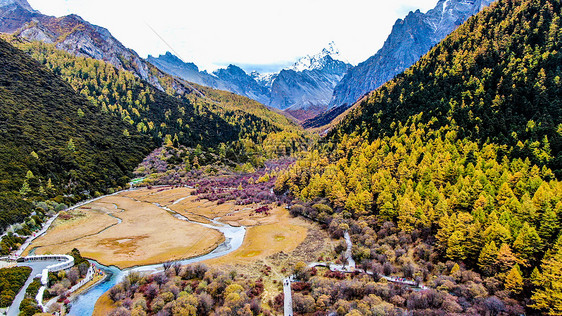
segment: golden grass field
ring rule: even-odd
[[[219,218],[219,221],[235,226],[246,226],[247,230],[245,240],[239,249],[223,257],[204,262],[209,265],[236,264],[245,264],[263,259],[276,253],[282,252],[289,253],[306,239],[308,229],[313,225],[300,218],[292,218],[284,207],[274,207],[268,214],[255,214],[254,210],[260,205],[235,205],[233,201],[220,204],[206,200],[200,200],[195,196],[190,195],[194,190],[185,188],[161,189],[144,189],[122,193],[124,196],[165,206],[195,221],[206,223],[211,219]]]
[[[195,221],[209,223],[209,219],[218,218],[222,222],[235,226],[243,225],[248,227],[245,239],[240,249],[226,256],[209,262],[209,264],[242,264],[257,261],[279,252],[291,252],[305,239],[310,224],[301,219],[290,217],[286,209],[282,207],[276,207],[267,215],[253,212],[259,205],[236,206],[232,201],[221,205],[207,200],[196,201],[196,197],[190,195],[194,191],[186,188],[162,189],[147,189],[143,188],[104,198],[68,212],[69,219],[58,218],[44,236],[37,238],[25,252],[36,247],[35,254],[58,253],[66,253],[75,248],[79,249],[83,256],[96,260],[105,265],[115,265],[122,268],[192,257],[209,252],[225,240],[222,234],[217,231],[176,219],[167,212],[154,204],[165,206]]]
[[[292,251],[303,242],[307,235],[310,224],[299,218],[292,218],[286,209],[279,207],[272,210],[269,216],[254,220],[250,220],[256,222],[256,226],[248,227],[244,241],[241,247],[235,251],[222,257],[205,261],[204,263],[211,265],[221,265],[226,264],[231,265],[251,263],[265,258],[276,253],[283,252],[288,253]]]
[[[166,211],[150,203],[131,199],[124,194],[120,194],[115,196],[107,197],[67,213],[73,217],[66,220],[60,218],[56,220],[46,234],[33,242],[28,249],[36,247],[36,254],[57,253],[67,253],[74,248],[79,249],[83,256],[96,260],[105,265],[115,265],[122,268],[193,257],[207,253],[224,241],[224,236],[218,231],[176,219]],[[119,224],[117,218],[122,219]]]
[[[177,200],[184,198],[191,195],[194,190],[187,188],[156,188],[150,189],[142,188],[137,190],[121,192],[120,195],[132,198],[133,199],[142,201],[150,203],[157,203],[164,206],[171,204]]]
[[[36,254],[55,253],[66,253],[75,248],[79,249],[83,256],[96,260],[105,265],[114,265],[123,268],[191,257],[207,253],[224,241],[224,237],[220,232],[175,218],[159,206],[164,206],[196,222],[209,223],[211,218],[235,226],[247,226],[246,235],[241,247],[235,251],[222,257],[205,261],[206,265],[224,270],[235,269],[240,273],[256,278],[263,277],[265,287],[264,302],[274,298],[282,289],[282,279],[289,274],[294,264],[299,261],[313,261],[320,256],[328,257],[334,255],[333,250],[336,243],[315,223],[298,217],[294,219],[284,207],[275,207],[267,214],[255,214],[254,210],[262,205],[251,205],[239,206],[229,202],[219,205],[215,202],[197,199],[188,188],[145,188],[122,192],[114,196],[106,197],[71,211],[57,219],[45,235],[35,240],[27,250],[37,247]],[[94,315],[105,315],[115,307],[107,296],[103,295],[96,304]],[[269,268],[268,274],[263,273]]]
[[[253,278],[263,277],[264,268],[269,267],[271,271],[269,276],[264,278],[265,292],[264,301],[274,298],[282,289],[281,282],[297,261],[313,261],[319,256],[333,256],[334,241],[316,224],[301,218],[293,218],[284,207],[275,207],[266,215],[253,212],[261,205],[236,206],[233,201],[221,204],[191,196],[193,190],[185,188],[145,188],[123,193],[102,199],[71,212],[72,218],[67,220],[57,220],[45,236],[37,239],[30,248],[40,246],[36,253],[57,252],[67,252],[76,246],[86,257],[95,259],[104,264],[113,264],[124,267],[178,259],[208,252],[224,240],[221,234],[213,230],[173,218],[170,214],[153,204],[167,207],[197,222],[209,223],[211,218],[235,226],[243,225],[247,227],[246,235],[241,247],[228,255],[203,262],[209,266],[225,270],[234,269]],[[115,307],[107,296],[103,295],[96,304],[94,315],[105,315]],[[107,214],[123,219],[123,223],[117,224],[117,220]]]
[[[135,198],[159,203],[195,221],[206,223],[211,219],[219,218],[219,221],[235,226],[243,225],[247,227],[246,235],[241,247],[235,251],[222,257],[204,261],[206,265],[226,271],[234,269],[240,273],[256,278],[262,277],[265,267],[271,268],[270,276],[264,278],[265,291],[264,296],[264,302],[274,298],[282,289],[282,279],[289,273],[296,262],[314,260],[321,256],[327,257],[334,256],[333,250],[337,242],[332,240],[317,224],[299,217],[293,218],[284,207],[274,207],[268,214],[255,214],[254,210],[260,205],[237,206],[232,201],[219,205],[215,202],[204,200],[198,200],[196,196],[183,196],[190,193],[190,189],[174,189],[158,192],[154,190],[142,189],[127,193]],[[97,301],[96,313],[100,307],[100,314],[112,308],[111,302],[106,297]]]

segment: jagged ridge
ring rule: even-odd
[[[365,94],[377,88],[412,65],[436,44],[470,17],[495,0],[440,0],[435,8],[425,13],[419,11],[411,12],[403,19],[398,19],[394,26],[391,33],[380,50],[366,61],[351,69],[336,86],[330,103],[331,107],[345,105],[350,106]]]

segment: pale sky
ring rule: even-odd
[[[424,12],[434,7],[438,0],[282,0],[157,0],[28,0],[31,6],[45,14],[59,16],[75,13],[91,23],[105,27],[126,46],[137,51],[141,57],[156,56],[170,50],[168,43],[183,61],[196,63],[200,68],[212,70],[232,63],[241,66],[246,70],[279,68],[293,63],[300,57],[318,52],[334,40],[342,55],[351,63],[355,65],[373,55],[382,46],[396,19],[404,17],[409,11],[419,9]],[[164,39],[158,37],[151,28]]]

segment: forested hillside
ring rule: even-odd
[[[297,132],[302,135],[299,127],[285,116],[270,109],[258,102],[243,96],[199,85],[176,78],[161,72],[154,67],[150,68],[158,82],[165,90],[167,94],[193,104],[199,108],[205,109],[218,115],[226,121],[240,130],[239,135],[239,139],[250,139],[258,146],[264,139],[273,134],[288,132]]]
[[[202,106],[198,107],[189,102],[183,102],[164,93],[126,71],[120,70],[105,62],[89,58],[75,56],[67,52],[58,50],[51,45],[38,42],[28,42],[19,38],[10,37],[12,43],[68,82],[76,91],[85,97],[102,112],[112,114],[127,123],[130,129],[135,129],[142,133],[148,134],[161,141],[167,138],[182,144],[194,146],[204,140],[207,146],[217,145],[221,142],[234,141],[238,139],[239,130]]]
[[[292,148],[302,143],[302,136],[295,125],[279,114],[252,100],[225,92],[193,85],[160,73],[160,83],[169,93],[163,92],[126,71],[120,70],[102,61],[76,56],[40,42],[31,42],[12,36],[5,36],[8,40],[33,58],[26,57],[5,43],[5,47],[22,59],[12,59],[10,54],[4,54],[6,67],[17,62],[42,72],[40,76],[48,75],[49,79],[28,80],[22,87],[26,74],[12,75],[10,71],[25,69],[20,67],[7,68],[5,85],[4,99],[3,110],[18,120],[6,119],[4,131],[10,141],[5,141],[5,175],[1,190],[12,192],[5,199],[5,208],[13,214],[2,218],[2,228],[16,220],[20,221],[34,210],[29,201],[58,197],[57,202],[72,201],[103,192],[110,188],[124,185],[128,176],[145,155],[162,143],[196,147],[200,145],[212,151],[221,151],[224,156],[235,162],[250,162],[258,165],[264,160],[258,157],[276,151],[277,146]],[[27,99],[21,99],[17,93],[37,95],[39,99],[30,100],[35,107],[29,105]],[[59,151],[69,148],[78,152],[68,157]],[[84,133],[96,135],[97,140],[83,139]],[[61,138],[61,145],[50,139],[54,137]],[[48,105],[57,109],[52,111],[46,109]],[[106,168],[98,168],[107,164],[111,165]],[[106,120],[99,124],[96,119]],[[27,134],[18,129],[27,129]],[[65,89],[60,93],[59,85]],[[104,150],[111,150],[109,156]],[[53,81],[54,85],[44,84]],[[61,197],[70,194],[71,198]],[[40,64],[51,70],[43,69]],[[29,198],[25,202],[21,197]]]
[[[0,159],[0,209],[2,213],[0,217],[0,226],[3,230],[9,223],[20,221],[34,210],[30,202],[37,199],[55,198],[58,202],[64,201],[63,195],[68,196],[70,200],[75,200],[84,195],[94,195],[96,191],[105,192],[110,188],[125,185],[132,170],[156,144],[149,136],[140,134],[126,122],[104,113],[95,105],[76,93],[68,84],[25,54],[0,39],[0,141],[2,145]]]
[[[520,314],[525,312],[558,315],[562,312],[562,293],[560,289],[562,270],[562,183],[556,179],[561,176],[562,119],[560,74],[562,34],[560,27],[561,5],[559,1],[538,0],[500,1],[467,22],[406,72],[377,90],[332,131],[324,145],[300,161],[286,174],[279,176],[276,188],[277,193],[290,191],[298,202],[290,210],[324,223],[336,237],[348,229],[354,238],[354,258],[382,275],[397,272],[430,286],[430,292],[418,295],[405,292],[380,296],[395,307],[413,311],[417,314],[463,313]],[[368,300],[369,292],[356,296],[351,295],[345,305],[348,310]],[[318,296],[323,293],[316,282],[310,291]],[[344,303],[332,301],[329,309],[335,310]]]
[[[482,143],[487,141],[506,145],[514,149],[509,153],[514,157],[529,157],[533,162],[550,166],[558,176],[562,176],[562,109],[560,97],[562,93],[562,56],[560,52],[562,44],[562,33],[560,18],[560,1],[500,1],[466,22],[407,71],[377,90],[330,134],[337,139],[341,135],[355,131],[368,131],[369,141],[385,135],[392,135],[397,122],[405,123],[411,116],[423,112],[422,122],[436,121],[433,126],[438,127],[448,125],[454,120],[459,127],[459,137],[469,137]]]
[[[249,141],[252,147],[261,147],[262,143],[272,139],[284,138],[295,133],[300,133],[298,128],[284,116],[269,109],[256,101],[224,91],[217,90],[186,82],[162,73],[157,68],[149,68],[166,93],[143,81],[126,71],[120,70],[105,62],[89,58],[75,56],[67,52],[58,50],[51,45],[39,42],[29,42],[21,38],[9,36],[11,43],[26,52],[67,81],[76,91],[85,96],[102,111],[117,116],[139,132],[151,135],[159,142],[172,142],[178,145],[195,146],[199,143],[208,148],[216,147],[221,143],[226,145],[229,149],[237,151],[239,157],[245,156],[249,148],[237,142],[243,139]]]

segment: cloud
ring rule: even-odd
[[[208,70],[230,63],[258,66],[283,65],[301,56],[318,52],[331,41],[335,41],[343,55],[352,63],[359,63],[374,54],[382,45],[396,20],[404,17],[408,10],[420,9],[425,12],[436,4],[437,0],[400,0],[390,1],[368,0],[287,0],[283,1],[263,0],[226,0],[186,1],[162,0],[158,1],[136,0],[29,0],[31,5],[45,14],[58,16],[75,13],[92,23],[108,28],[126,46],[135,49],[141,56],[156,55],[172,50],[164,42],[168,43],[185,62],[191,61]],[[155,29],[159,37],[150,29]]]

